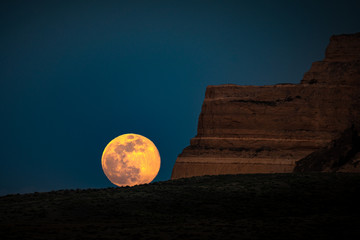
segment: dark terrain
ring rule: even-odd
[[[64,190],[42,193],[9,195],[0,197],[0,239],[360,239],[360,174],[340,173],[297,173],[289,174],[227,175],[198,177],[161,182],[133,187],[79,190]]]

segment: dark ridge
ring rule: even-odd
[[[198,153],[200,151],[204,153],[205,152],[209,154],[212,153],[219,153],[227,154],[243,152],[248,152],[252,150],[248,148],[234,147],[223,147],[219,148],[207,146],[195,145],[191,145],[187,147],[186,148],[187,151],[184,153],[179,154],[179,156],[185,157],[188,156],[198,156],[197,152]]]
[[[131,187],[78,190],[65,190],[42,193],[0,196],[0,239],[139,239],[356,239],[360,233],[359,224],[360,204],[360,174],[322,173],[301,173],[297,174],[266,174],[206,176],[175,180]]]
[[[311,84],[316,84],[318,81],[316,79],[311,79],[309,82],[309,84],[313,85]]]
[[[191,145],[187,147],[186,146],[186,150],[210,150],[231,151],[247,151],[251,150],[249,148],[233,147],[226,147],[228,148],[222,147],[218,148],[218,147],[205,146],[199,145]]]
[[[241,100],[243,99],[236,100],[232,100],[229,102],[235,102],[246,103],[257,104],[271,106],[277,106],[277,105],[282,103],[294,101],[292,100],[296,99],[300,99],[302,97],[300,96],[296,96],[295,98],[290,96],[289,96],[284,99],[278,99],[274,101],[267,101],[249,100]]]

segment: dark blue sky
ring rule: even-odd
[[[177,156],[196,134],[197,122],[207,85],[230,83],[245,85],[267,85],[286,82],[298,83],[313,61],[322,60],[330,35],[360,32],[360,5],[355,1],[132,1],[14,1],[0,1],[0,106],[1,116],[0,121],[1,143],[0,194],[46,191],[67,188],[96,188],[114,186],[108,181],[101,168],[101,155],[106,144],[116,136],[126,133],[136,133],[146,136],[157,145],[162,159],[162,165],[156,181],[169,179]]]

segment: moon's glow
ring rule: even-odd
[[[124,134],[113,139],[105,148],[101,161],[103,170],[108,179],[114,184],[118,186],[132,186],[140,184],[150,183],[156,176],[160,168],[160,155],[154,143],[146,137],[136,134]]]

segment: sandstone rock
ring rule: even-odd
[[[331,36],[329,45],[326,50],[325,58],[324,60],[313,63],[311,69],[305,74],[301,83],[306,84],[311,84],[313,83],[329,85],[355,85],[359,86],[360,80],[360,33],[356,33],[358,34]]]
[[[292,172],[297,161],[326,146],[343,132],[352,126],[358,133],[360,129],[360,33],[356,34],[333,36],[327,49],[325,59],[319,62],[315,62],[306,74],[300,84],[283,84],[268,86],[240,86],[231,84],[207,87],[204,101],[199,118],[197,135],[191,139],[190,143],[177,158],[172,174],[172,179],[195,176],[226,174]]]
[[[334,140],[328,145],[314,152],[302,159],[296,162],[296,166],[293,172],[332,172],[336,171],[345,172],[360,172],[360,167],[358,166],[360,162],[359,155],[360,157],[360,137],[357,131],[353,128],[349,128],[342,133],[339,138]]]

